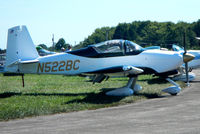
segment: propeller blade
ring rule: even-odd
[[[188,62],[192,60],[193,58],[194,60],[194,55],[192,59],[192,56],[187,53],[186,44],[186,31],[184,31],[183,36],[183,43],[184,49],[183,60],[185,63],[185,68],[186,78],[187,86],[189,86],[189,79],[188,75],[189,77],[188,72],[189,74],[188,69]]]
[[[186,78],[187,86],[189,86],[189,79],[188,72],[189,74],[188,69],[188,62],[186,62],[185,65]]]

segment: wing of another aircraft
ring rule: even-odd
[[[4,72],[4,67],[2,66],[0,66],[0,73],[4,73],[5,71]]]

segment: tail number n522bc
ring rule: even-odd
[[[80,60],[69,60],[65,61],[61,61],[47,62],[43,62],[38,64],[37,72],[39,73],[40,72],[56,72],[65,71],[78,70],[79,68],[79,66]]]

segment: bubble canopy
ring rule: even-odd
[[[93,47],[98,51],[96,52],[103,53],[117,53],[121,52],[125,54],[129,54],[133,53],[131,54],[137,53],[143,51],[143,48],[137,44],[133,42],[126,40],[109,40],[111,41],[107,41],[99,43],[95,45],[91,45],[91,47]]]
[[[107,41],[92,45],[89,45],[88,47],[73,51],[67,53],[69,53],[81,56],[94,58],[111,57],[123,56],[130,55],[136,55],[144,51],[144,48],[143,48],[137,44],[131,41],[125,40],[111,40]]]

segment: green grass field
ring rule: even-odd
[[[132,96],[124,97],[112,97],[104,95],[106,91],[126,85],[128,78],[112,78],[99,84],[93,84],[83,77],[54,75],[25,75],[25,87],[23,88],[20,76],[5,77],[2,75],[0,75],[0,121],[12,119],[43,115],[59,113],[64,112],[71,112],[75,111],[95,109],[126,104],[131,103],[145,99],[154,98],[161,96],[161,90],[169,86],[170,84],[164,80],[153,78],[149,75],[144,75],[139,77],[138,82],[143,88],[143,90],[136,94]],[[178,82],[183,87],[185,83]]]

